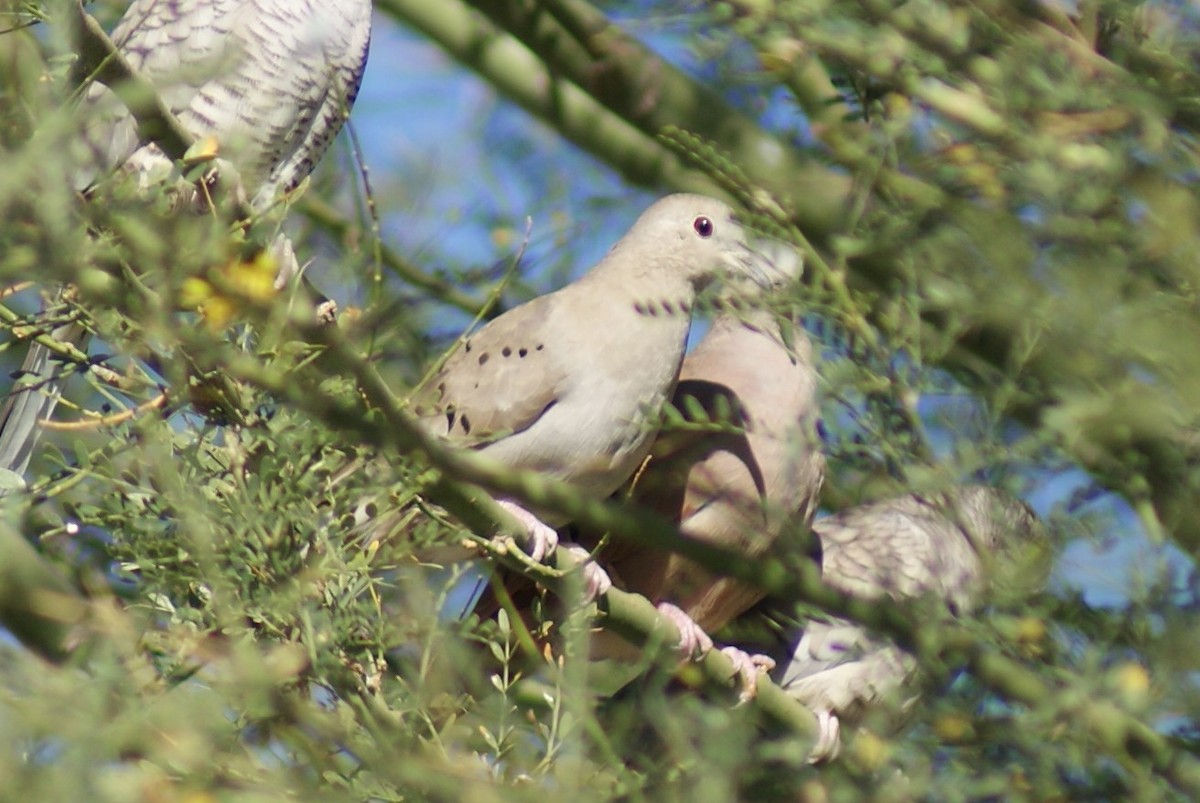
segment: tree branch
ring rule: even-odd
[[[427,272],[403,257],[394,250],[381,243],[380,250],[381,261],[396,277],[416,288],[427,292],[435,298],[475,317],[488,307],[488,299],[478,297],[437,276]],[[296,209],[315,223],[335,236],[340,238],[345,236],[354,224],[342,215],[330,204],[322,199],[309,195],[301,199]]]
[[[90,605],[76,590],[68,580],[35,549],[10,522],[17,514],[18,507],[11,502],[17,497],[10,495],[0,499],[0,622],[26,646],[47,660],[64,661],[80,642],[83,635],[81,628],[86,620]]]
[[[941,677],[963,662],[982,683],[1007,699],[1027,705],[1053,708],[1062,722],[1082,722],[1113,754],[1143,762],[1188,793],[1200,794],[1200,763],[1172,747],[1167,740],[1136,718],[1103,701],[1062,694],[1065,686],[1043,680],[1037,673],[977,640],[972,631],[943,608],[891,600],[869,601],[847,595],[822,583],[819,568],[808,559],[786,566],[778,560],[754,561],[719,547],[685,538],[671,523],[634,506],[587,499],[568,484],[527,471],[514,470],[477,453],[456,449],[429,434],[396,403],[394,396],[375,371],[336,330],[295,317],[291,320],[301,338],[324,345],[333,360],[352,376],[376,416],[361,407],[329,396],[298,374],[266,370],[248,355],[230,351],[212,366],[268,392],[336,428],[356,433],[367,443],[401,453],[419,453],[444,474],[427,494],[480,536],[510,535],[520,543],[526,534],[492,498],[467,482],[560,514],[584,528],[682,554],[714,572],[758,586],[779,599],[803,601],[886,634],[915,655],[922,666]],[[647,640],[656,638],[655,629],[666,625],[646,618],[646,601],[618,591],[605,622],[620,634]],[[732,668],[720,656],[705,660],[705,673],[720,682]],[[774,707],[774,692],[767,691],[767,705]],[[192,350],[200,354],[204,344],[198,342]],[[207,354],[215,356],[210,341]]]
[[[159,96],[154,86],[135,72],[93,16],[87,13],[81,0],[77,0],[74,6],[73,24],[79,36],[79,61],[75,70],[84,77],[104,84],[117,95],[136,121],[139,137],[145,141],[153,142],[170,158],[176,161],[182,160],[195,139],[179,122]]]

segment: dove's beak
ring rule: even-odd
[[[759,262],[763,267],[763,272],[767,274],[771,288],[776,288],[799,279],[803,272],[803,257],[795,245],[772,239],[760,239],[751,245]]]
[[[798,277],[802,273],[803,261],[801,255],[793,246],[777,240],[763,238],[750,241],[737,256],[736,260],[739,273],[765,290],[777,289]]]

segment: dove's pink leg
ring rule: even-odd
[[[657,607],[658,611],[672,622],[679,629],[681,636],[678,648],[688,659],[702,656],[715,647],[713,640],[694,620],[678,607],[670,603],[662,602]],[[758,673],[762,670],[769,670],[775,666],[774,660],[764,655],[751,655],[735,647],[726,647],[721,650],[733,663],[743,683],[743,690],[739,696],[742,702],[756,697]]]
[[[831,761],[839,755],[841,749],[840,734],[840,723],[838,718],[832,711],[826,710],[814,710],[818,723],[818,731],[816,743],[811,750],[807,761],[811,764],[816,764]]]
[[[543,523],[535,516],[516,503],[506,500],[499,500],[498,504],[512,515],[525,526],[529,537],[527,552],[533,560],[540,562],[546,557],[552,554],[557,546],[558,536],[556,530]]]
[[[584,605],[589,604],[610,590],[613,584],[607,572],[591,559],[591,553],[581,545],[564,541],[559,547],[579,560],[581,564],[581,569],[584,586]]]
[[[656,606],[658,611],[675,625],[680,632],[679,650],[688,659],[705,654],[713,648],[713,641],[697,623],[681,609],[671,603],[663,602]]]
[[[758,687],[758,676],[761,671],[769,671],[775,667],[775,661],[768,656],[760,654],[750,654],[736,647],[729,646],[722,648],[721,652],[730,659],[742,680],[743,689],[739,695],[739,702],[744,702],[756,698]]]

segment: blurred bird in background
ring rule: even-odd
[[[1028,506],[998,490],[981,486],[966,486],[935,495],[912,494],[856,507],[813,522],[813,531],[820,541],[823,582],[848,594],[865,599],[912,599],[929,594],[943,601],[954,614],[968,614],[984,594],[999,559],[1042,534],[1042,527]],[[899,646],[846,619],[831,616],[809,619],[795,636],[772,676],[785,691],[815,712],[822,730],[810,761],[835,759],[840,749],[840,719],[856,720],[873,704],[898,691],[915,671],[915,660]]]
[[[211,160],[225,185],[236,187],[237,201],[259,216],[294,189],[311,173],[345,122],[356,97],[367,59],[371,27],[371,0],[135,0],[110,36],[133,70],[149,82],[186,130],[197,139],[198,157]],[[116,168],[133,173],[142,187],[179,178],[176,167],[155,144],[140,140],[135,121],[111,90],[95,83],[86,92],[78,114],[85,124],[73,156],[76,160],[75,190],[86,191]],[[6,480],[0,487],[18,487],[36,447],[42,421],[50,417],[62,391],[62,376],[49,347],[33,342],[0,416],[0,473]],[[299,270],[289,242],[280,234],[270,247],[276,289]],[[87,336],[81,324],[70,322],[53,330],[51,336],[61,343],[82,347]]]

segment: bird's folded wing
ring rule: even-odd
[[[415,409],[432,432],[457,442],[472,445],[482,445],[528,429],[559,400],[569,375],[566,362],[555,351],[562,346],[556,343],[547,327],[547,314],[554,297],[545,296],[513,310],[490,323],[471,337],[454,352],[415,403]]]
[[[815,709],[832,711],[841,715],[855,713],[860,707],[886,696],[901,685],[914,668],[913,659],[894,646],[873,638],[862,628],[848,621],[834,618],[826,622],[814,621],[807,624],[803,636],[788,659],[776,673],[777,683],[789,694]]]

